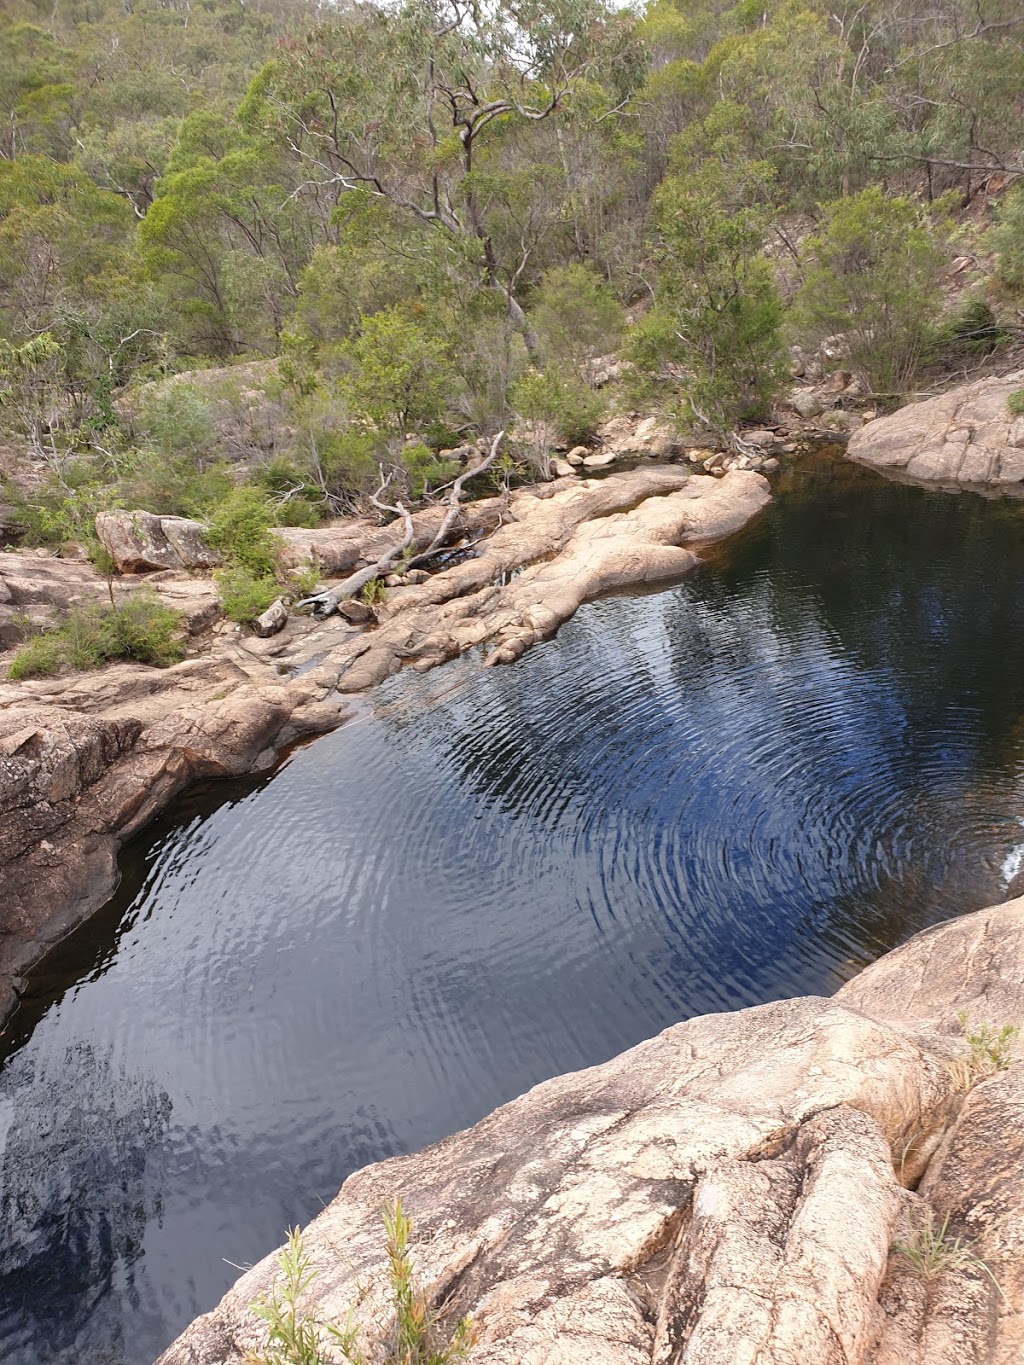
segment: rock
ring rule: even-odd
[[[579,445],[574,447],[568,451],[565,457],[566,461],[571,465],[576,466],[582,466],[585,460],[591,453],[586,446]]]
[[[398,573],[390,573],[385,576],[384,581],[386,587],[395,588],[402,586],[404,582],[403,576]]]
[[[5,604],[10,603],[13,599],[11,590],[4,579],[0,576],[0,604]]]
[[[357,624],[362,624],[374,620],[375,616],[374,610],[370,605],[356,599],[348,599],[339,604],[339,613],[350,622]]]
[[[615,462],[617,455],[613,450],[586,456],[583,460],[583,466],[589,469],[598,469],[608,467]]]
[[[822,386],[824,392],[831,394],[838,394],[847,388],[851,383],[852,375],[848,370],[838,369],[828,375]]]
[[[128,574],[171,568],[208,568],[220,563],[220,559],[204,540],[204,528],[200,523],[178,517],[159,517],[143,510],[102,512],[95,517],[97,537],[111,556],[119,573]]]
[[[378,628],[329,652],[341,693],[372,687],[404,665],[430,667],[487,641],[494,645],[488,663],[510,662],[538,641],[549,637],[589,597],[614,587],[652,582],[686,573],[697,561],[692,546],[708,543],[744,525],[771,500],[767,481],[755,473],[733,472],[719,484],[676,467],[647,466],[599,480],[557,482],[512,494],[507,523],[477,547],[476,554],[377,608]]]
[[[204,569],[216,567],[221,563],[221,558],[205,541],[206,528],[199,522],[184,517],[162,516],[159,522],[164,535],[180,561],[180,566],[187,569]]]
[[[741,433],[743,444],[764,450],[771,449],[775,444],[776,438],[774,432],[766,429],[760,429],[751,431],[745,431]]]
[[[986,378],[953,389],[941,396],[908,405],[890,416],[877,417],[852,435],[846,451],[850,458],[897,477],[916,483],[972,488],[1024,497],[1024,424],[1010,413],[1007,403],[1009,396],[1024,386],[1024,369],[1008,376]]]
[[[261,638],[266,638],[277,634],[283,629],[288,619],[288,612],[282,600],[278,598],[259,616],[253,624],[254,633]]]
[[[812,390],[799,388],[791,391],[787,400],[790,406],[796,410],[803,418],[810,419],[825,411],[825,404],[821,397]]]
[[[549,462],[549,466],[553,476],[560,477],[572,476],[576,474],[576,466],[566,458],[552,457]]]
[[[776,472],[780,467],[780,463],[778,459],[774,457],[769,457],[761,462],[761,468],[763,472],[768,473]]]
[[[472,1365],[1000,1365],[1018,1365],[1024,1345],[1024,1063],[988,1075],[965,1041],[961,1010],[972,1029],[1024,1020],[1024,899],[932,927],[870,967],[829,999],[810,997],[691,1019],[599,1066],[545,1082],[468,1129],[421,1151],[358,1170],[302,1236],[317,1275],[303,1308],[322,1321],[388,1322],[387,1262],[379,1211],[399,1196],[415,1228],[415,1268],[429,1303],[440,1304],[449,1322],[469,1312],[477,1329]],[[243,1274],[216,1309],[195,1320],[157,1365],[238,1365],[265,1346],[265,1327],[248,1308],[280,1274],[273,1254]],[[925,1277],[897,1247],[929,1215],[970,1251]]]
[[[799,448],[797,442],[789,442],[779,447],[782,454],[791,454],[796,452]]]
[[[703,461],[703,466],[709,473],[724,468],[727,458],[724,452],[717,452],[712,454]]]
[[[427,581],[430,577],[429,572],[422,569],[414,568],[406,571],[404,577],[406,583],[413,585],[421,584]]]

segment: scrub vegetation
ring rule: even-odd
[[[511,433],[488,476],[493,487],[547,468],[551,445],[589,441],[610,410],[644,405],[701,442],[764,419],[789,383],[793,344],[848,368],[879,405],[1010,354],[1018,341],[1024,297],[1024,105],[1024,16],[1016,0],[874,0],[846,9],[815,0],[654,0],[635,12],[593,0],[535,0],[484,8],[437,0],[322,6],[311,0],[135,0],[11,0],[0,24],[0,391],[8,501],[29,545],[90,544],[96,511],[126,506],[208,519],[228,553],[224,587],[240,620],[255,611],[276,573],[264,523],[303,526],[361,506],[386,480],[394,505],[431,496],[461,467],[451,451]]]

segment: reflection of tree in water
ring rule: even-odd
[[[153,1194],[160,1182],[146,1178],[146,1161],[161,1139],[171,1112],[171,1099],[145,1079],[117,1072],[87,1044],[78,1044],[53,1068],[53,1083],[18,1074],[16,1058],[0,1082],[0,1337],[13,1352],[19,1339],[46,1345],[48,1359],[82,1359],[73,1345],[95,1304],[108,1294],[117,1266],[130,1266],[140,1252],[147,1222],[161,1215],[159,1201]],[[68,1075],[75,1076],[74,1089],[68,1089]]]

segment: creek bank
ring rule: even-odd
[[[303,1235],[317,1278],[305,1307],[323,1321],[343,1321],[351,1304],[364,1324],[388,1322],[380,1209],[399,1196],[416,1227],[415,1266],[427,1296],[452,1318],[471,1313],[479,1335],[471,1359],[480,1365],[729,1365],[756,1360],[766,1365],[1016,1365],[1024,1348],[1024,1062],[998,1070],[966,1038],[961,1012],[972,1030],[1024,1021],[1024,898],[927,929],[868,968],[831,998],[798,998],[680,1023],[605,1064],[543,1083],[467,1130],[423,1150],[358,1170]],[[276,1256],[267,1256],[169,1348],[158,1365],[238,1365],[263,1343],[263,1326],[248,1307],[276,1278]],[[925,1274],[900,1250],[929,1219],[970,1250]]]
[[[19,975],[107,898],[116,880],[116,851],[193,781],[263,769],[273,763],[282,745],[338,725],[347,713],[342,694],[367,689],[406,663],[426,669],[478,644],[490,644],[490,662],[507,662],[556,630],[584,600],[610,588],[668,580],[695,566],[699,547],[739,529],[771,500],[767,482],[756,473],[737,471],[718,478],[691,475],[685,468],[647,466],[597,479],[573,477],[465,506],[456,534],[476,542],[463,560],[393,589],[362,625],[340,616],[321,622],[294,616],[271,639],[253,639],[222,618],[213,582],[172,569],[118,579],[118,593],[150,587],[187,616],[190,658],[166,670],[119,663],[95,671],[0,685],[0,1019],[15,1005]],[[87,563],[25,554],[0,554],[0,586],[12,626],[21,612],[42,622],[78,601],[104,601],[109,586]],[[336,573],[377,558],[402,530],[353,522],[317,530],[285,533],[296,560],[314,555]],[[429,546],[446,512],[442,506],[415,514],[416,544]]]
[[[1024,497],[1024,415],[1013,414],[1008,405],[1009,396],[1024,387],[1024,369],[1003,377],[990,377],[956,387],[937,397],[913,403],[852,433],[847,449],[848,457],[894,478],[922,485]]]

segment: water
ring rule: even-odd
[[[826,458],[787,478],[776,506],[696,575],[662,593],[605,598],[511,668],[484,671],[474,657],[427,675],[394,678],[351,725],[293,754],[272,778],[193,793],[126,854],[120,893],[33,981],[33,996],[14,1024],[0,1080],[0,1355],[8,1365],[144,1365],[293,1224],[310,1218],[354,1167],[455,1131],[545,1076],[600,1061],[681,1018],[803,992],[829,993],[854,970],[929,922],[1000,899],[1024,852],[1024,508],[902,487]]]

